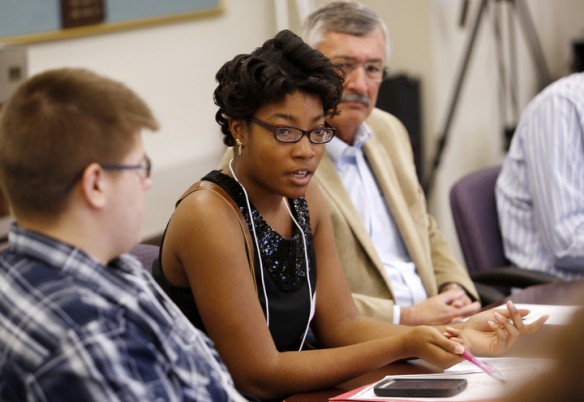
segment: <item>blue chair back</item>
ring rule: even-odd
[[[495,184],[502,166],[495,166],[471,173],[465,176],[452,186],[450,193],[450,201],[453,218],[462,253],[468,270],[471,273],[509,265],[509,262],[505,256],[497,212],[495,196]]]
[[[129,253],[136,257],[149,272],[152,272],[152,264],[157,257],[158,259],[160,247],[155,245],[140,243],[132,248]]]

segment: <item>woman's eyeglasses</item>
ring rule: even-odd
[[[308,136],[310,142],[316,144],[323,144],[331,141],[334,136],[336,131],[333,127],[327,126],[318,127],[310,130],[304,130],[294,127],[279,125],[272,125],[265,122],[254,117],[251,117],[250,121],[272,132],[276,140],[287,143],[294,143],[300,141],[303,135]]]

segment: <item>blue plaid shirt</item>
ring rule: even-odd
[[[104,266],[79,249],[13,225],[9,234],[9,245],[0,258],[0,401],[60,401],[64,400],[87,401],[213,401],[244,400],[233,387],[232,380],[209,339],[193,327],[161,290],[135,258],[125,254]]]

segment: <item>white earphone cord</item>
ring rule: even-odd
[[[252,231],[254,236],[254,241],[259,258],[261,279],[266,308],[266,321],[269,329],[269,304],[265,284],[262,260],[253,218],[251,212],[251,208],[248,195],[246,190],[237,177],[232,166],[233,158],[229,162],[229,168],[234,178],[243,190],[252,227]],[[313,304],[312,291],[309,274],[309,263],[307,249],[307,245],[305,235],[301,227],[293,215],[286,200],[284,204],[291,218],[301,234],[303,241],[305,259],[306,275],[309,297],[309,312],[306,329],[305,329],[299,350],[302,350],[309,328],[311,319],[312,318]]]
[[[309,328],[312,316],[313,306],[312,289],[309,274],[309,263],[307,249],[307,245],[305,235],[301,227],[293,215],[288,205],[288,202],[285,202],[286,209],[287,209],[293,221],[301,234],[303,241],[305,259],[306,275],[307,284],[308,288],[309,300],[309,314],[306,328],[303,335],[299,350],[302,350]]]
[[[250,204],[246,189],[240,182],[237,177],[232,167],[233,157],[229,163],[229,167],[234,179],[235,179],[242,189],[244,193],[248,210],[248,214],[252,225],[252,230],[254,237],[254,241],[259,258],[260,270],[262,285],[264,296],[266,308],[266,321],[269,329],[270,318],[269,317],[269,303],[266,290],[264,276],[263,265],[259,245],[257,240],[257,236],[256,232]]]

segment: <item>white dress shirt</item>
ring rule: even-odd
[[[335,137],[331,142],[327,143],[327,151],[333,162],[352,200],[362,219],[364,225],[373,242],[382,262],[394,296],[394,323],[399,323],[400,317],[400,306],[411,306],[427,298],[427,294],[419,276],[405,246],[390,210],[380,190],[368,164],[362,149],[363,145],[372,134],[369,128],[364,122],[359,128],[352,146]]]

